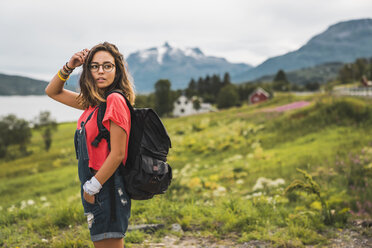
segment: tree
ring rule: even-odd
[[[228,108],[233,106],[237,106],[239,103],[239,96],[236,87],[232,84],[228,84],[230,85],[227,85],[222,88],[221,89],[218,95],[217,102],[217,107],[221,109],[224,108]]]
[[[171,89],[171,83],[169,80],[165,79],[161,79],[156,82],[155,87],[155,109],[159,116],[163,116],[172,112],[173,108],[173,99]]]
[[[228,72],[227,71],[224,75],[223,82],[222,81],[223,86],[225,86],[231,84],[230,76]]]
[[[18,119],[15,115],[11,114],[0,119],[0,143],[1,141],[0,150],[0,157],[5,157],[7,153],[7,148],[11,145],[19,145],[19,150],[22,155],[28,155],[27,146],[29,143],[32,135],[30,125],[29,127],[29,122],[23,119]]]
[[[305,85],[305,89],[311,91],[315,91],[319,90],[320,86],[321,85],[317,82],[310,82],[306,84]]]
[[[246,102],[250,94],[258,87],[257,84],[253,83],[245,83],[243,84],[237,85],[238,95],[239,93],[239,98],[241,102]]]
[[[214,96],[214,100],[216,99],[220,90],[222,86],[222,83],[219,75],[215,74],[214,73],[211,79],[211,87],[210,91],[213,95]]]
[[[284,71],[283,70],[279,70],[275,76],[273,81],[283,81],[288,82],[288,80]]]
[[[196,86],[198,94],[200,97],[203,92],[204,83],[204,79],[201,77],[199,77],[199,78],[196,85],[198,86]]]
[[[289,91],[290,89],[290,83],[287,79],[285,72],[283,70],[279,70],[275,76],[273,82],[273,89],[277,91]]]
[[[154,98],[154,93],[150,93],[152,94],[144,95],[136,95],[135,106],[137,108],[155,108]]]
[[[204,87],[203,91],[204,89],[203,93],[205,93],[203,94],[210,93],[211,88],[212,88],[211,78],[208,74],[204,80]]]
[[[354,64],[354,71],[355,71],[354,75],[354,79],[357,81],[358,81],[364,76],[368,75],[368,69],[369,65],[368,64],[368,60],[364,58],[360,58],[356,60]]]
[[[352,64],[345,64],[340,70],[338,76],[338,77],[342,84],[346,84],[351,82],[355,79],[354,78],[353,74],[354,76],[353,68]]]
[[[194,79],[190,79],[192,80],[190,81],[187,89],[186,90],[186,96],[189,98],[193,97],[191,96],[196,96],[198,94],[197,91],[197,84]]]
[[[201,107],[201,100],[200,102],[199,98],[195,97],[192,102],[193,104],[193,108],[198,111]]]
[[[42,132],[42,136],[44,143],[44,149],[48,152],[50,148],[52,143],[52,135],[53,131],[57,130],[57,124],[55,120],[51,118],[51,113],[48,111],[43,111],[45,112],[40,112],[39,116],[36,119],[34,123],[36,129],[41,131]]]

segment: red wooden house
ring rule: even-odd
[[[260,103],[258,102],[263,102],[269,99],[270,95],[268,92],[261,88],[257,88],[253,93],[249,95],[249,103],[251,104]]]

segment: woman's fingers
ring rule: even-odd
[[[76,53],[71,57],[70,61],[71,61],[70,65],[71,65],[75,68],[85,63],[85,60],[88,55],[89,51],[89,49],[84,49]]]
[[[81,59],[80,61],[83,63],[84,63],[89,51],[88,49],[86,49],[82,50],[82,51],[78,53]]]
[[[96,196],[92,195],[87,194],[84,190],[83,195],[84,199],[89,203],[94,204],[95,200],[95,197]]]
[[[74,56],[73,56],[75,60],[79,61],[80,63],[79,62],[77,66],[79,66],[84,63],[84,54],[81,52],[77,52],[77,54],[76,52]]]
[[[84,62],[84,58],[83,54],[80,53],[78,54],[79,60],[81,63],[82,65]]]

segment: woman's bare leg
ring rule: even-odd
[[[99,241],[93,242],[95,247],[96,248],[123,248],[124,246],[124,240],[121,238],[117,238],[113,239],[106,239]]]

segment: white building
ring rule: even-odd
[[[204,113],[208,112],[215,111],[211,104],[207,103],[202,103],[202,101],[200,98],[194,97],[191,99],[186,98],[188,97],[181,95],[174,103],[173,116],[178,117],[190,115],[195,114]],[[200,104],[200,107],[197,111],[194,107],[194,106],[193,102],[197,100],[199,100]]]

